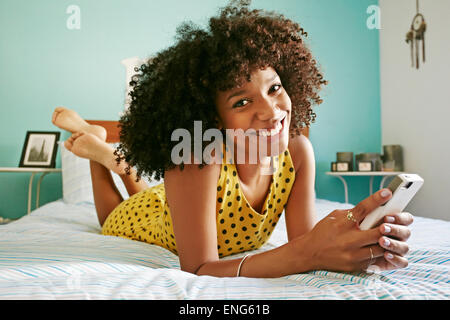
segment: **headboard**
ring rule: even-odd
[[[106,142],[113,143],[119,142],[120,140],[119,134],[120,130],[118,124],[119,126],[119,122],[117,121],[94,120],[93,120],[85,120],[90,124],[99,125],[105,128],[107,132],[107,138]],[[305,136],[309,138],[309,128],[304,128],[302,132]]]
[[[97,125],[101,126],[105,128],[107,132],[107,137],[106,142],[111,143],[115,143],[120,141],[119,133],[120,131],[119,126],[119,122],[117,121],[94,120],[93,120],[85,120],[90,124]]]

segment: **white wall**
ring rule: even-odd
[[[421,63],[419,70],[411,68],[410,47],[404,40],[416,11],[416,0],[379,0],[381,13],[380,48],[382,145],[399,144],[403,146],[405,171],[418,174],[424,178],[425,184],[405,210],[415,215],[450,220],[450,132],[450,52],[450,0],[419,0],[420,11],[424,16],[427,23],[426,40],[426,64]]]

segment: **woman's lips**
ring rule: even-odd
[[[258,136],[271,137],[275,137],[279,135],[283,130],[284,128],[285,120],[287,116],[285,115],[282,119],[282,120],[277,123],[274,129],[262,129],[256,130],[252,129],[251,132],[253,134]]]

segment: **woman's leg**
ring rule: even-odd
[[[127,165],[123,160],[119,165],[115,161],[114,150],[111,146],[94,135],[89,133],[79,132],[72,135],[65,143],[65,147],[76,155],[90,160],[91,179],[93,188],[94,200],[100,224],[101,226],[113,209],[123,201],[123,199],[114,182],[111,173],[112,170],[120,176],[130,196],[148,188],[147,184],[141,180],[136,183],[136,174],[135,170],[130,170],[130,175],[126,174],[125,169]]]
[[[120,165],[115,164],[114,149],[105,142],[106,138],[106,131],[103,127],[90,125],[86,122],[74,111],[58,106],[52,116],[52,122],[58,127],[74,133],[64,144],[67,149],[79,156],[90,160],[90,166],[93,189],[94,199],[100,225],[102,225],[111,211],[124,200],[114,183],[110,170],[112,170],[120,176],[130,196],[147,188],[147,184],[143,181],[136,182],[136,173],[134,169],[130,170],[130,176],[124,172],[127,164],[122,161]]]
[[[113,210],[118,205],[123,201],[123,199],[120,193],[117,189],[112,178],[110,170],[106,168],[102,165],[95,161],[90,160],[91,179],[93,188],[94,201],[99,222],[102,227],[104,222],[108,216]]]

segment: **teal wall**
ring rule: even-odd
[[[162,1],[142,0],[37,0],[1,0],[0,8],[0,167],[18,166],[26,131],[56,131],[50,120],[54,107],[60,105],[75,109],[86,119],[117,119],[125,98],[125,68],[119,61],[129,57],[146,57],[172,44],[176,26],[188,19],[204,26],[209,16],[217,13],[218,8],[226,4],[227,0],[199,0],[193,1],[171,0]],[[311,129],[311,140],[316,151],[317,171],[317,197],[343,202],[343,190],[341,182],[333,177],[324,176],[337,151],[381,152],[378,31],[366,28],[367,7],[379,0],[253,0],[252,6],[277,11],[299,22],[309,34],[309,43],[330,84],[322,94],[325,102],[316,109],[318,117]],[[0,217],[18,218],[25,213],[29,174],[0,173]],[[61,174],[51,174],[44,178],[41,191],[41,203],[62,198]],[[368,194],[368,178],[351,178],[350,183],[350,202],[358,202]],[[81,30],[68,30],[65,22],[71,14],[66,14],[66,7],[75,4],[81,8]],[[60,167],[59,151],[56,166]],[[61,140],[69,136],[64,131]]]

